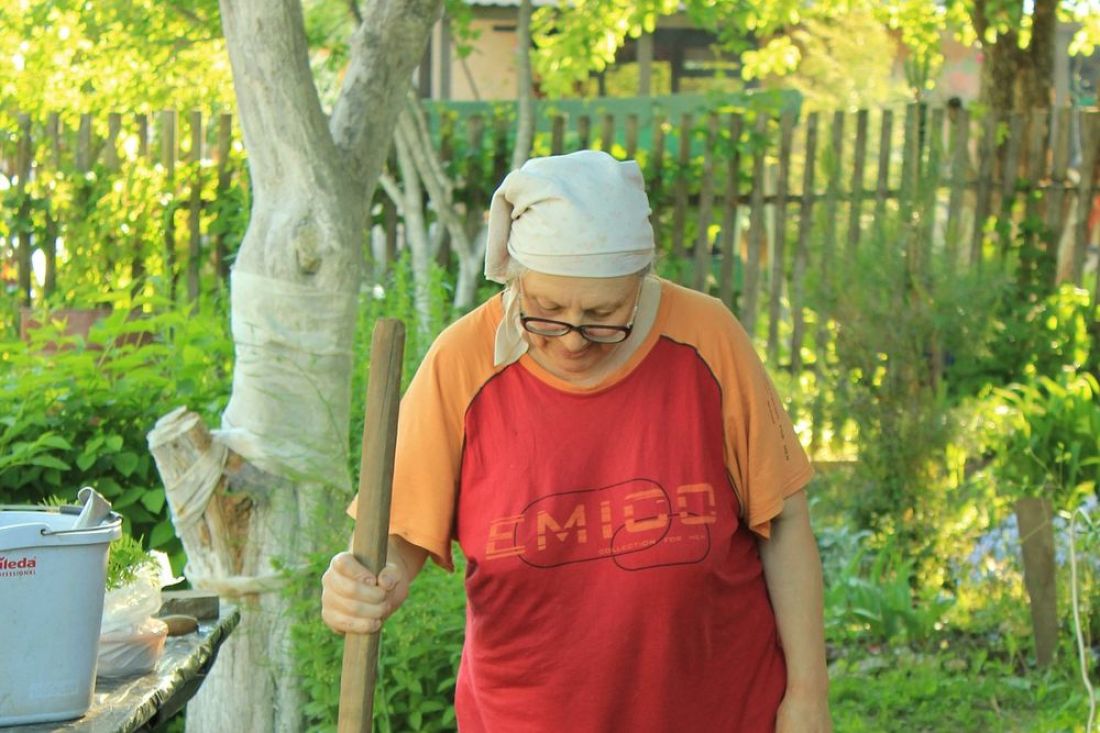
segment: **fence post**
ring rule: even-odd
[[[685,252],[684,233],[687,219],[686,212],[688,201],[688,170],[691,159],[691,143],[692,115],[684,114],[681,119],[679,146],[678,168],[674,192],[674,208],[672,254],[674,258],[678,260],[683,257]]]
[[[759,274],[765,227],[763,202],[764,196],[765,159],[767,148],[767,140],[766,136],[768,117],[762,112],[758,112],[753,131],[754,144],[753,159],[753,185],[750,197],[750,223],[748,255],[745,269],[744,284],[744,298],[741,311],[741,320],[750,337],[755,335],[756,318],[759,300],[760,280]]]
[[[634,159],[637,151],[638,133],[638,115],[635,113],[630,113],[626,120],[626,157],[629,159]]]
[[[961,221],[964,194],[969,186],[970,161],[969,148],[969,134],[970,126],[969,113],[961,107],[949,115],[949,119],[954,115],[952,125],[951,152],[952,162],[950,180],[951,189],[949,194],[948,213],[945,234],[945,247],[946,257],[949,267],[953,268],[958,264],[959,244],[962,240]]]
[[[1066,279],[1078,284],[1082,277],[1088,245],[1089,225],[1097,189],[1096,184],[1097,167],[1100,158],[1100,112],[1081,113],[1080,126],[1083,152],[1077,193],[1078,211],[1073,244],[1069,257],[1069,271]],[[1098,277],[1100,277],[1100,267],[1098,267]]]
[[[890,152],[894,142],[894,110],[884,109],[882,113],[882,118],[879,122],[881,126],[878,141],[878,174],[875,180],[875,205],[874,232],[877,239],[881,239],[882,227],[882,222],[886,217],[886,200],[890,195]]]
[[[743,119],[740,114],[734,113],[730,115],[729,127],[730,137],[730,157],[727,169],[723,219],[721,233],[721,252],[722,256],[719,289],[719,298],[735,311],[734,294],[734,286],[735,264],[739,256],[739,243],[737,238],[740,196],[741,137],[742,133]]]
[[[20,203],[18,217],[20,224],[18,236],[17,278],[21,301],[26,306],[31,306],[32,280],[32,243],[30,217],[31,209],[30,195],[27,184],[32,170],[33,160],[33,145],[30,116],[21,113],[18,117],[19,135],[16,169],[18,178],[16,190]]]
[[[176,116],[174,110],[163,110],[161,114],[161,163],[165,172],[165,184],[168,201],[165,216],[164,251],[165,257],[165,278],[168,285],[168,296],[170,301],[174,302],[176,298],[177,276],[177,261],[175,227],[176,194],[174,185],[176,156]]]
[[[1003,163],[1001,168],[1000,211],[998,226],[1000,231],[999,242],[999,258],[1002,264],[1005,262],[1013,238],[1014,226],[1013,212],[1016,196],[1020,146],[1023,131],[1022,116],[1014,111],[1009,117],[1009,134],[1005,144]]]
[[[858,250],[861,233],[862,202],[864,195],[864,184],[869,114],[867,109],[861,109],[857,111],[856,124],[856,135],[853,164],[853,172],[850,185],[849,225],[847,239],[847,250],[849,257],[855,255]]]
[[[231,152],[232,118],[231,113],[222,113],[219,117],[218,127],[217,160],[217,194],[219,198],[227,193],[231,184],[231,174],[229,164],[229,160]],[[228,252],[226,242],[226,234],[223,227],[219,227],[214,241],[214,265],[219,284],[227,284],[229,273]]]
[[[200,276],[201,256],[200,215],[202,204],[202,190],[201,163],[203,155],[203,131],[202,114],[200,110],[191,110],[189,124],[191,135],[189,161],[192,165],[188,211],[189,244],[188,249],[187,282],[187,291],[188,301],[194,311],[197,307],[200,289]]]
[[[788,181],[794,122],[794,111],[788,109],[781,112],[780,125],[780,143],[775,203],[774,242],[772,257],[772,275],[770,285],[770,298],[767,351],[772,364],[777,364],[779,359],[779,322],[781,310],[781,300],[786,280],[785,255],[786,228],[788,197]]]
[[[47,193],[45,241],[38,247],[44,252],[45,264],[45,270],[43,288],[43,295],[48,298],[56,291],[57,281],[57,253],[58,223],[53,214],[52,201],[52,196]],[[46,133],[49,142],[51,153],[51,161],[55,172],[60,172],[62,151],[61,140],[61,126],[59,114],[55,112],[49,114],[47,118]]]
[[[663,162],[665,147],[664,118],[660,115],[654,115],[652,122],[651,178],[650,195],[652,213],[651,217],[655,226],[660,220],[660,211],[663,207]]]
[[[717,115],[712,113],[708,118],[706,141],[699,204],[698,230],[694,255],[694,289],[706,292],[711,260],[711,249],[709,231],[711,222],[714,191],[714,149],[717,133]]]
[[[971,248],[969,261],[971,266],[980,269],[982,262],[985,224],[991,210],[992,178],[992,167],[996,149],[995,140],[998,121],[991,111],[985,120],[981,144],[981,156],[979,164],[974,224],[971,241]]]
[[[799,228],[792,268],[792,287],[791,300],[792,322],[791,349],[791,373],[798,376],[802,369],[801,353],[805,326],[803,308],[805,286],[804,282],[808,258],[808,242],[812,219],[812,212],[815,199],[815,175],[818,117],[818,112],[811,112],[808,117],[806,123],[804,166],[802,189],[799,211]]]

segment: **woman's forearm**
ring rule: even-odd
[[[411,543],[400,536],[390,534],[388,541],[388,550],[387,561],[400,565],[408,584],[412,582],[424,566],[428,554],[427,550]]]
[[[805,492],[800,492],[787,499],[781,514],[773,521],[770,539],[760,541],[760,552],[766,581],[776,618],[780,640],[784,650],[788,673],[788,693],[827,696],[828,683],[825,652],[823,612],[823,583],[820,559],[810,523]]]

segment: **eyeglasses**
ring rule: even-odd
[[[638,288],[632,313],[627,325],[585,324],[574,324],[555,320],[526,316],[521,307],[520,314],[520,322],[526,331],[544,337],[561,337],[573,331],[577,332],[586,340],[593,343],[610,344],[620,343],[626,340],[632,332],[639,305],[642,288],[641,283]],[[523,298],[522,283],[520,280],[519,295]]]

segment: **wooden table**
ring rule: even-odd
[[[198,690],[215,660],[219,647],[240,622],[240,612],[235,607],[222,605],[219,618],[200,622],[198,631],[186,635],[168,638],[163,655],[154,671],[143,676],[114,679],[97,679],[92,706],[82,718],[69,721],[0,728],[0,733],[129,733],[155,730],[181,709]]]

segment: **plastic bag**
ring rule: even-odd
[[[106,678],[145,674],[154,670],[163,653],[168,631],[167,624],[159,619],[147,617],[136,626],[106,634],[100,636],[97,666],[97,675]]]
[[[97,677],[117,677],[144,674],[152,671],[162,655],[167,635],[167,624],[153,617],[162,606],[161,587],[179,582],[179,578],[173,578],[166,557],[161,553],[154,552],[157,563],[144,565],[136,570],[134,579],[125,585],[108,591],[105,596],[97,665]]]

